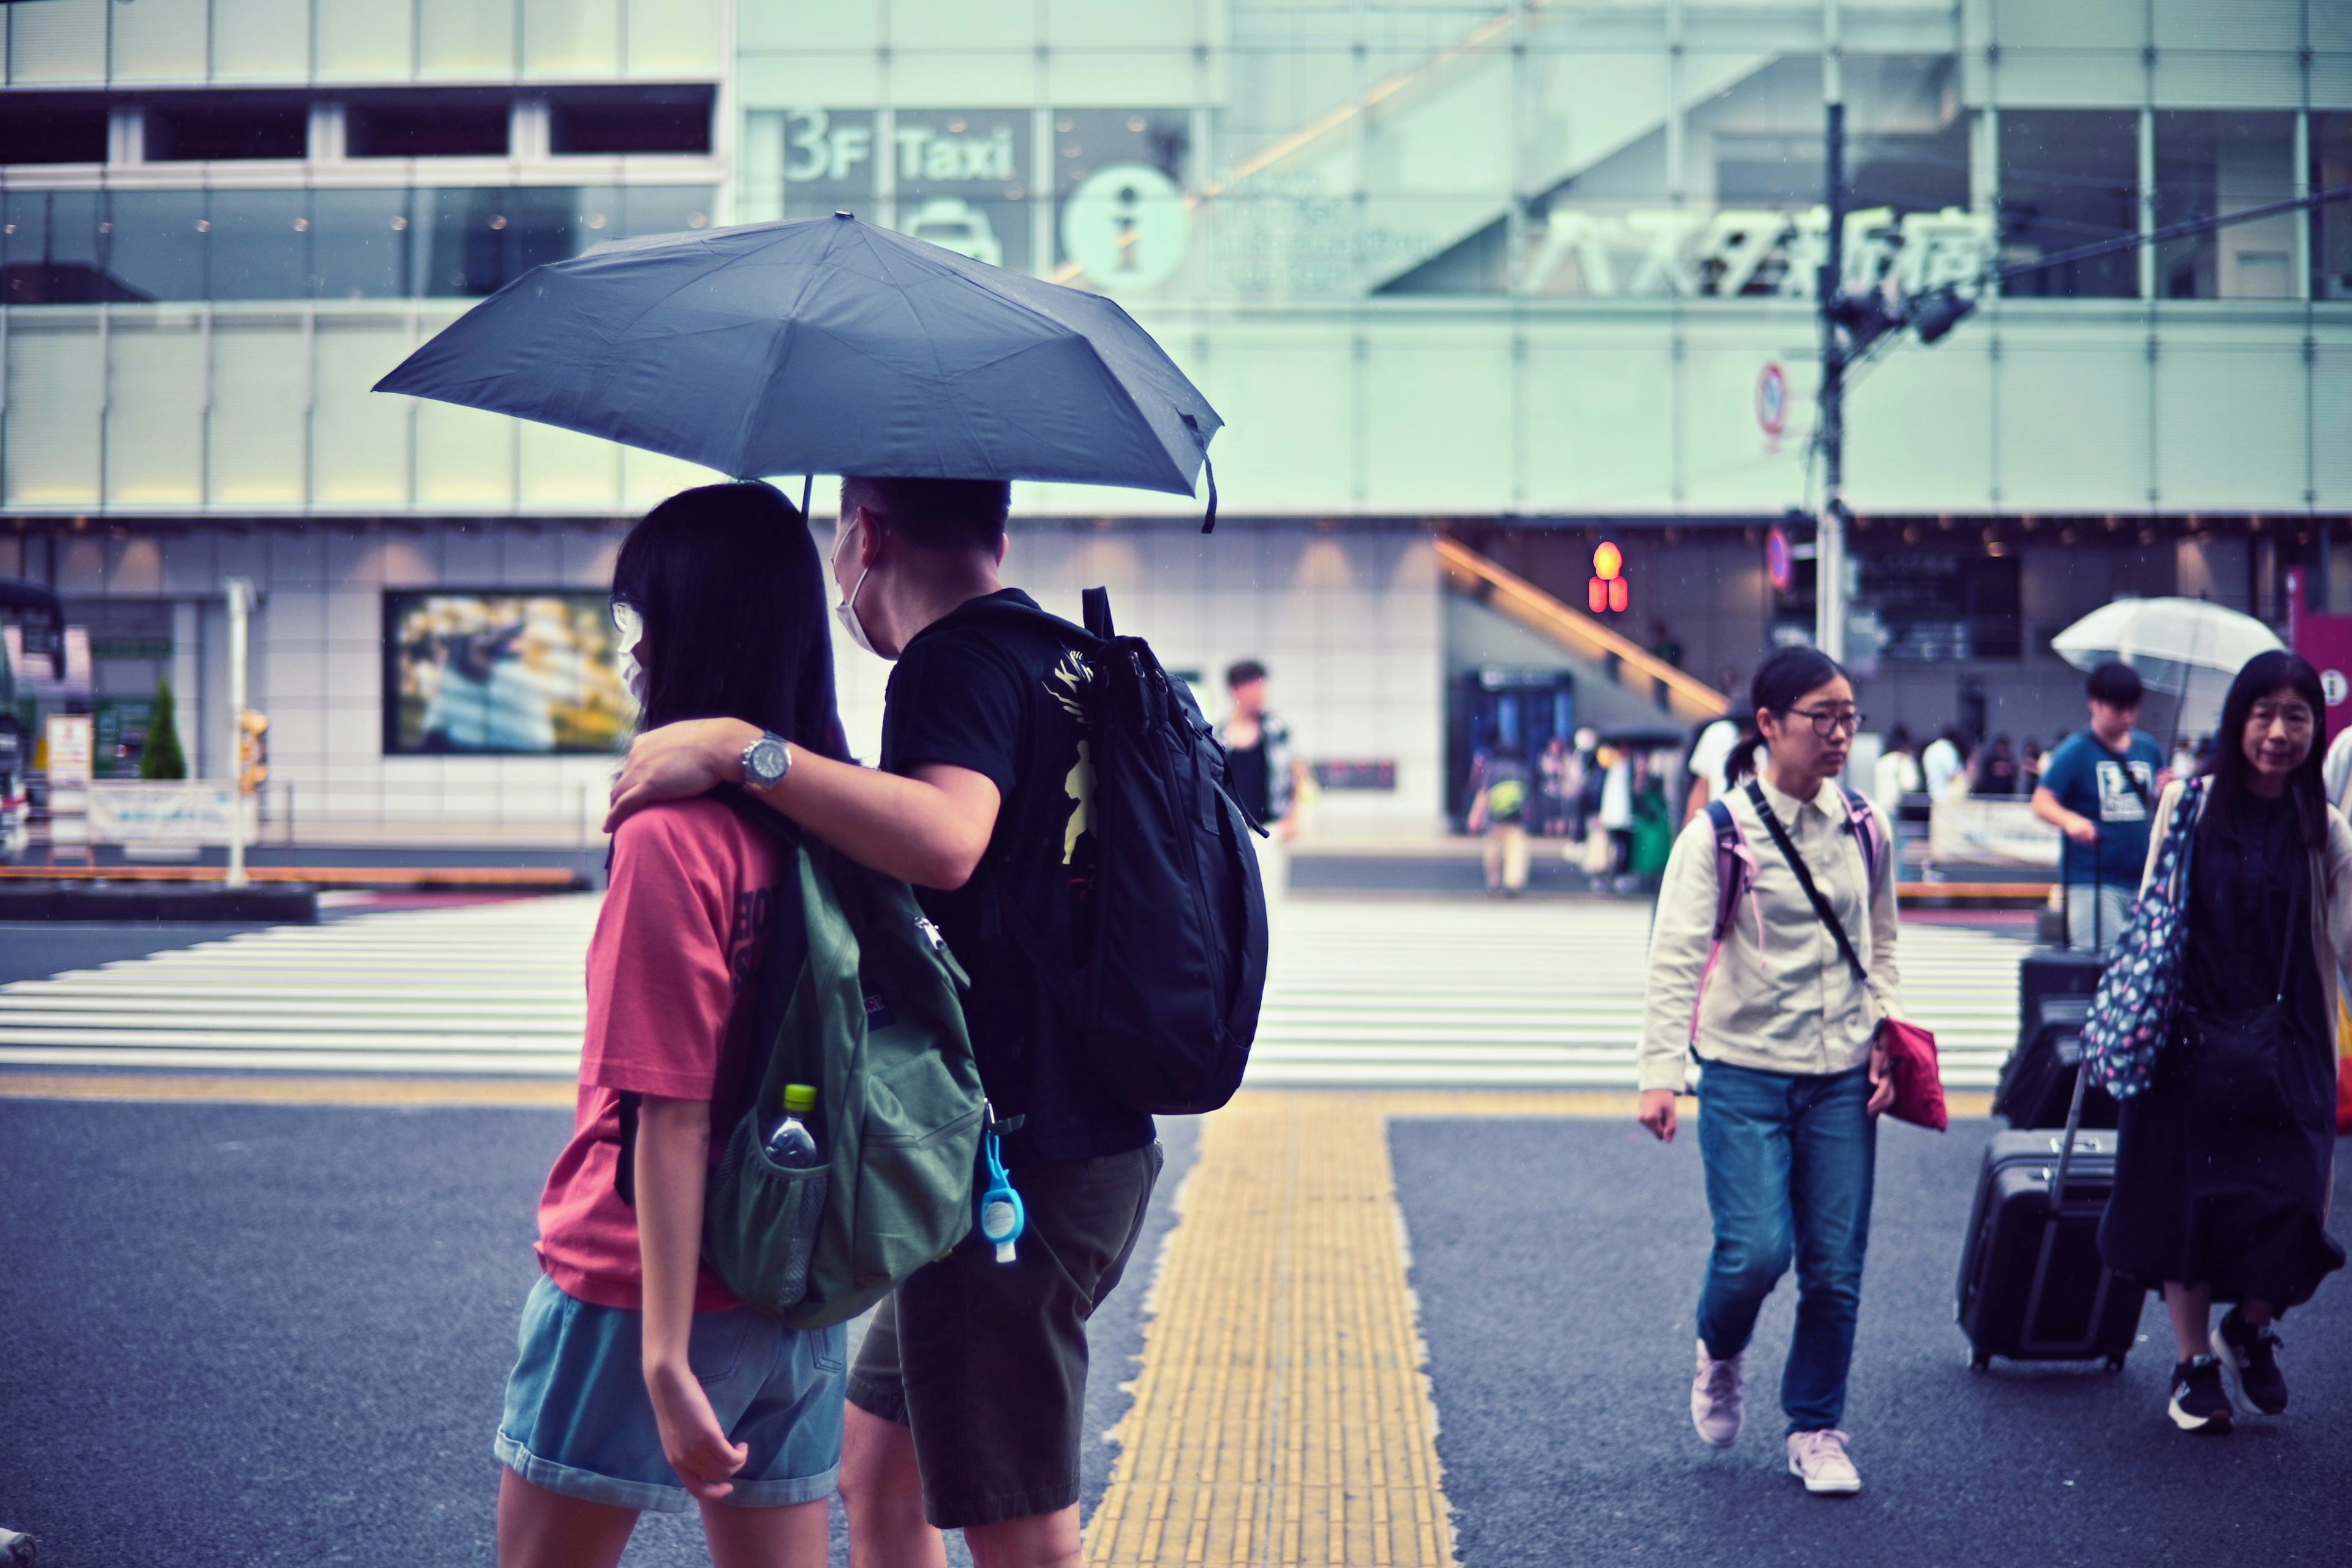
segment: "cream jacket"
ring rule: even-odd
[[[2325,890],[2325,897],[2313,900],[2312,936],[2315,958],[2327,992],[2329,1018],[2337,1018],[2342,1002],[2341,972],[2352,972],[2352,824],[2333,805],[2328,807],[2328,834],[2326,847],[2310,855],[2311,886]],[[2149,849],[2139,890],[2144,893],[2153,878],[2157,861],[2174,812],[2185,794],[2186,782],[2175,781],[2162,794],[2151,829]],[[2196,874],[2192,857],[2191,876]]]
[[[1683,1088],[1688,1047],[1705,1060],[1784,1073],[1827,1074],[1864,1065],[1879,1016],[1900,1016],[1895,867],[1882,821],[1877,880],[1872,884],[1834,781],[1802,804],[1766,784],[1762,792],[1805,860],[1869,973],[1875,998],[1858,982],[1741,786],[1725,797],[1757,867],[1750,892],[1742,899],[1692,1026],[1717,910],[1718,884],[1714,831],[1706,813],[1693,818],[1675,841],[1664,879],[1653,925],[1639,1081],[1643,1089]]]

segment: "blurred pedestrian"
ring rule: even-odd
[[[1538,814],[1533,830],[1545,837],[1568,837],[1574,798],[1580,782],[1575,752],[1567,736],[1554,734],[1546,743],[1538,758]]]
[[[1681,821],[1685,822],[1704,810],[1710,801],[1721,797],[1728,787],[1725,769],[1736,745],[1754,717],[1744,702],[1736,703],[1726,714],[1706,723],[1698,732],[1685,763],[1688,784]]]
[[[2070,947],[2104,950],[2121,937],[2147,858],[2154,793],[2164,755],[2151,738],[2134,730],[2144,693],[2141,679],[2129,666],[2112,661],[2093,670],[2084,683],[2091,724],[2060,744],[2052,754],[2032,799],[2033,815],[2059,828],[2063,836],[2061,869]]]
[[[1237,802],[1260,824],[1286,837],[1289,835],[1299,767],[1287,725],[1267,707],[1270,676],[1265,665],[1253,658],[1235,662],[1225,673],[1230,705],[1218,736],[1226,752],[1229,785]]]
[[[1530,773],[1517,744],[1500,743],[1474,761],[1471,786],[1472,796],[1467,826],[1485,838],[1484,861],[1486,888],[1490,893],[1516,899],[1524,892],[1528,878],[1528,854],[1526,816],[1531,802]]]
[[[1920,758],[1925,789],[1932,804],[1939,804],[1957,794],[1967,794],[1968,744],[1966,737],[1955,727],[1947,727],[1927,746]]]
[[[2009,797],[2018,794],[2019,769],[2008,735],[1999,733],[1982,749],[1977,760],[1969,793],[1977,796]]]
[[[2019,794],[2030,798],[2041,784],[2044,770],[2044,754],[2038,739],[2028,738],[2021,744],[2020,766]]]
[[[2298,655],[2273,649],[2242,668],[2224,701],[2216,763],[2209,776],[2167,787],[2156,814],[2157,844],[2180,811],[2192,811],[2180,1015],[2148,1089],[2122,1101],[2116,1181],[2098,1234],[2103,1258],[2120,1274],[2162,1290],[2179,1350],[2168,1412],[2183,1431],[2227,1433],[2236,1413],[2279,1415],[2289,1401],[2273,1323],[2345,1262],[2345,1249],[2326,1231],[2336,1151],[2336,1022],[2343,968],[2352,967],[2352,828],[2326,799],[2315,739],[2326,706],[2318,672]],[[2231,1304],[2218,1323],[2210,1321],[2215,1301]]]
[[[503,1468],[496,1525],[502,1564],[613,1564],[621,1557],[641,1510],[676,1511],[698,1503],[714,1563],[817,1567],[826,1562],[829,1507],[842,1455],[845,1327],[790,1331],[742,1303],[699,1258],[713,1127],[730,1131],[749,1110],[758,1075],[760,975],[771,940],[804,941],[768,914],[784,898],[792,827],[765,831],[715,797],[700,796],[647,806],[620,824],[614,837],[609,882],[587,957],[588,1011],[574,1131],[549,1176],[539,1209],[541,1277],[529,1296],[495,1447]],[[628,679],[648,729],[684,718],[733,717],[774,742],[841,757],[820,563],[802,516],[767,485],[737,483],[688,490],[655,507],[621,544],[612,590]]]
[[[1286,724],[1267,708],[1269,673],[1263,662],[1247,658],[1232,665],[1225,673],[1230,705],[1218,736],[1226,752],[1228,783],[1236,802],[1269,832],[1267,837],[1250,837],[1260,861],[1261,875],[1270,911],[1279,903],[1287,887],[1287,847],[1297,831],[1295,806],[1301,771]]]
[[[1890,732],[1874,769],[1872,797],[1882,820],[1891,826],[1899,821],[1899,815],[1905,796],[1924,791],[1924,778],[1914,752],[1915,742],[1906,728],[1899,723]]]
[[[1604,747],[1600,754],[1604,771],[1599,814],[1600,825],[1609,842],[1607,870],[1612,877],[1625,873],[1631,861],[1633,822],[1633,763],[1629,753],[1613,747]]]
[[[1664,768],[1671,763],[1671,753],[1654,754],[1645,753],[1635,757],[1633,782],[1633,796],[1632,842],[1626,875],[1636,880],[1661,876],[1667,863],[1675,832],[1664,779]]]
[[[1680,668],[1685,653],[1683,645],[1663,618],[1654,618],[1651,623],[1649,650],[1653,656],[1670,666]]]
[[[2201,764],[2199,748],[2190,737],[2179,736],[2175,740],[2167,770],[2168,777],[2163,781],[2168,783],[2172,779],[2185,780],[2196,775],[2200,770]],[[2340,801],[2342,791],[2331,789],[2330,795],[2331,802]]]
[[[1655,911],[1640,1065],[1640,1121],[1662,1141],[1673,1138],[1690,1053],[1700,1061],[1698,1133],[1715,1239],[1698,1305],[1692,1418],[1705,1442],[1727,1447],[1743,1424],[1745,1354],[1762,1303],[1794,1260],[1800,1279],[1796,1326],[1780,1387],[1790,1468],[1812,1493],[1853,1493],[1862,1485],[1841,1427],[1853,1345],[1872,1201],[1876,1119],[1893,1101],[1895,1085],[1873,1040],[1882,1015],[1900,1016],[1895,868],[1885,829],[1866,804],[1837,784],[1861,721],[1845,671],[1814,648],[1780,648],[1759,667],[1751,689],[1759,732],[1733,765],[1766,748],[1760,775],[1724,799],[1743,853],[1721,856],[1712,813],[1686,826],[1675,842]],[[1723,862],[1738,880],[1725,898]]]

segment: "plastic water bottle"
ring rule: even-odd
[[[784,1168],[802,1169],[815,1168],[822,1163],[816,1140],[803,1120],[814,1110],[816,1101],[816,1088],[806,1084],[786,1084],[783,1092],[784,1115],[772,1125],[765,1139],[765,1148],[771,1162]]]

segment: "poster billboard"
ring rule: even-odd
[[[384,596],[383,749],[387,754],[555,755],[606,753],[623,749],[635,707],[620,679],[607,595],[600,591],[432,590],[387,592]]]

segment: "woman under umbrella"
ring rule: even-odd
[[[2352,964],[2352,826],[2326,801],[2315,739],[2325,703],[2318,673],[2303,658],[2277,649],[2254,656],[2238,673],[2224,703],[2219,740],[2204,777],[2167,787],[2151,839],[2151,866],[2177,812],[2193,810],[2180,1016],[2149,1089],[2123,1102],[2116,1185],[2098,1236],[2103,1258],[2120,1274],[2162,1290],[2179,1347],[2168,1413],[2188,1432],[2228,1433],[2233,1411],[2278,1415],[2288,1404],[2273,1321],[2312,1296],[2323,1277],[2344,1264],[2346,1252],[2325,1230],[2335,1148],[2336,1019],[2339,966]],[[2233,1304],[2218,1324],[2208,1325],[2215,1300]]]

